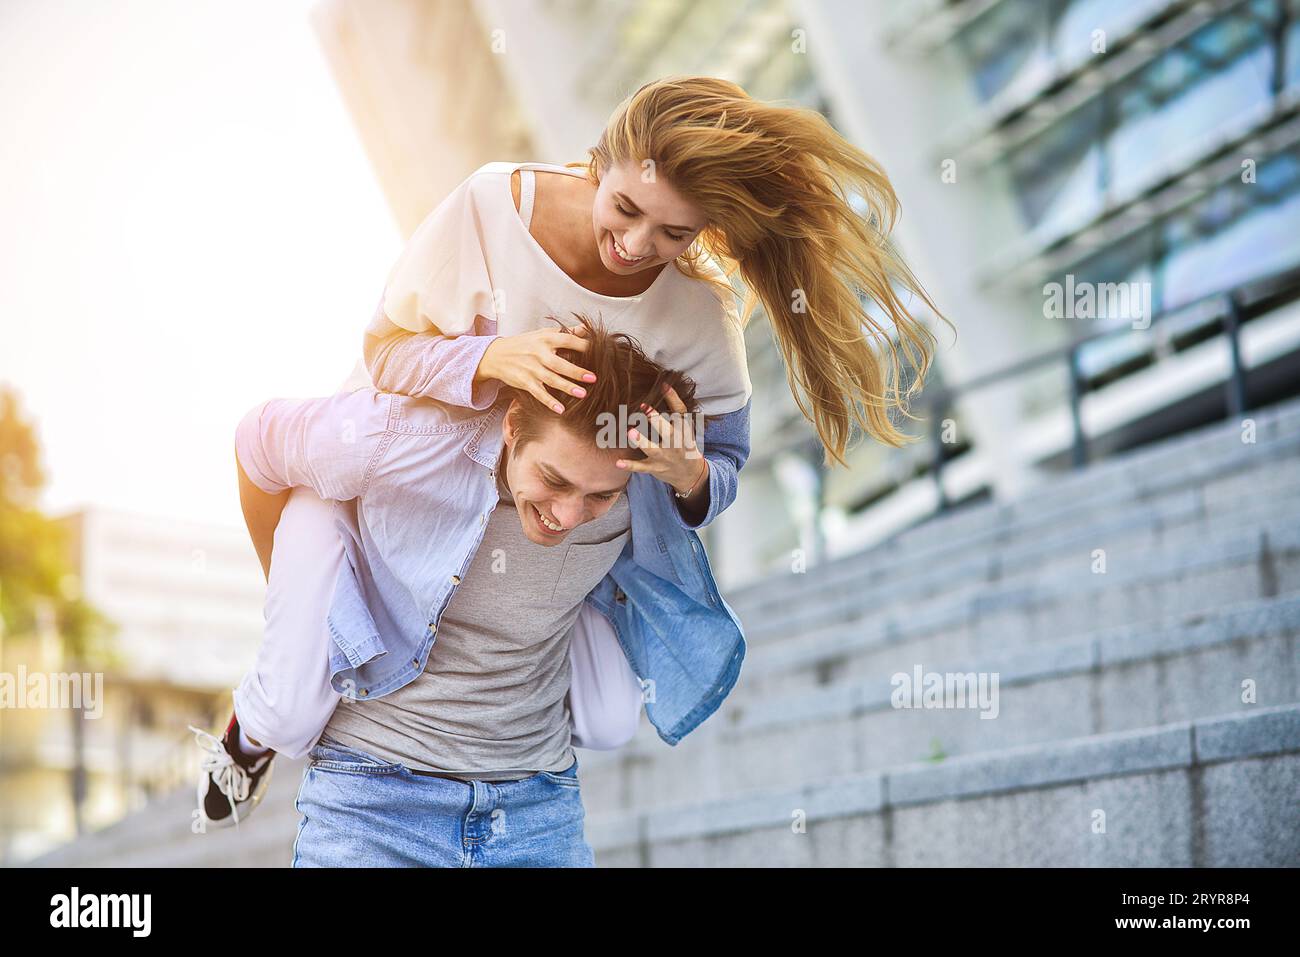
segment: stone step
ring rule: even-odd
[[[1245,713],[917,764],[643,812],[588,813],[587,834],[599,866],[914,866],[1297,867],[1300,857],[1300,707],[1291,705]]]
[[[969,542],[955,542],[941,551],[899,556],[890,550],[874,549],[831,575],[817,565],[797,574],[770,576],[765,580],[766,605],[757,607],[733,604],[730,594],[724,596],[744,621],[753,622],[753,641],[767,641],[798,609],[830,602],[845,594],[902,596],[1002,580],[1078,560],[1087,569],[1094,549],[1138,551],[1206,538],[1234,525],[1260,523],[1273,516],[1279,524],[1295,521],[1300,509],[1300,446],[1297,442],[1296,457],[1276,462],[1263,473],[1242,473],[1220,483],[1176,490],[1155,500],[1113,504],[1104,511],[1056,518],[1027,532]]]
[[[1107,550],[1105,572],[1093,573],[1090,552],[1063,570],[1053,563],[1023,567],[1011,581],[978,582],[969,579],[945,591],[939,583],[927,591],[901,587],[892,591],[853,589],[809,603],[791,596],[789,613],[756,621],[744,619],[747,642],[755,652],[764,647],[796,648],[824,634],[867,631],[897,642],[941,630],[970,632],[977,637],[1000,636],[1010,644],[1047,634],[1075,634],[1094,625],[1143,621],[1182,609],[1199,611],[1218,603],[1282,594],[1300,587],[1300,522],[1278,523],[1273,516],[1219,530],[1211,538],[1197,533],[1189,540],[1176,540],[1151,549]],[[1185,598],[1190,604],[1176,605]]]
[[[1200,490],[1188,490],[1156,506],[1116,510],[1112,517],[1088,526],[1068,526],[1044,531],[1033,540],[956,554],[942,564],[927,565],[908,574],[886,565],[874,574],[864,569],[858,579],[831,589],[819,587],[813,595],[796,583],[804,574],[767,579],[770,593],[792,592],[779,607],[760,612],[739,612],[749,640],[756,646],[778,640],[822,614],[831,616],[850,596],[854,603],[873,606],[878,613],[919,600],[958,599],[994,585],[1028,584],[1062,574],[1090,574],[1100,548],[1104,553],[1107,567],[1140,559],[1145,565],[1247,528],[1300,527],[1300,464],[1297,460],[1296,484],[1285,492],[1256,494],[1227,514],[1207,512]]]
[[[29,866],[46,867],[286,867],[290,865],[299,816],[294,806],[306,759],[294,761],[278,756],[267,792],[258,808],[236,828],[214,828],[198,834],[191,828],[197,801],[194,787],[187,787],[151,802],[147,807],[106,828],[90,834],[31,862]]]
[[[1228,509],[1251,482],[1269,491],[1294,490],[1295,459],[1300,456],[1300,404],[1292,404],[1291,414],[1260,428],[1255,444],[1241,444],[1238,430],[1219,427],[1197,445],[1180,453],[1191,457],[1178,468],[1169,468],[1167,448],[1141,449],[1119,463],[1103,462],[1054,486],[1010,504],[990,504],[934,520],[869,549],[816,566],[813,574],[790,577],[800,599],[869,577],[904,576],[913,570],[943,566],[953,554],[981,551],[988,554],[1017,541],[1062,528],[1082,528],[1108,519],[1117,508],[1156,508],[1164,497],[1203,487],[1208,510]],[[740,613],[782,608],[790,594],[774,597],[767,579],[727,592],[726,599]],[[1276,481],[1269,480],[1278,465],[1285,473]]]
[[[1300,707],[1285,706],[1229,716],[905,766],[642,812],[602,812],[584,788],[588,839],[596,851],[598,866],[1269,866],[1298,866],[1300,851]],[[298,818],[292,802],[301,776],[301,762],[284,762],[260,808],[240,828],[192,834],[188,825],[192,792],[176,794],[123,821],[33,862],[33,866],[288,866]],[[801,834],[791,827],[800,818],[806,823]]]
[[[735,791],[853,773],[926,759],[936,752],[954,756],[1253,710],[1265,706],[1300,703],[1300,595],[1296,596],[1226,606],[1204,616],[1181,616],[1149,630],[1127,626],[1101,631],[1084,639],[1012,653],[992,652],[964,661],[899,658],[893,668],[881,668],[864,677],[793,694],[751,693],[739,704],[730,700],[702,727],[670,750],[652,733],[641,733],[632,744],[618,752],[580,752],[587,806],[628,809],[678,804],[690,799],[719,799]],[[924,672],[997,674],[997,714],[986,720],[976,708],[910,709],[893,707],[893,674],[912,674],[918,665]],[[1254,704],[1242,704],[1243,681],[1254,682]]]

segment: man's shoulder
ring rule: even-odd
[[[394,393],[377,393],[388,401],[390,406],[389,427],[391,431],[409,434],[424,434],[433,436],[466,432],[480,427],[496,414],[497,405],[485,410],[477,410],[449,404],[427,397],[415,397]]]

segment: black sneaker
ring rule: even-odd
[[[233,714],[222,738],[218,739],[206,731],[190,726],[190,730],[196,734],[196,742],[204,752],[197,789],[198,808],[205,823],[220,827],[238,824],[259,803],[269,784],[274,751],[269,750],[257,755],[249,755],[240,749],[237,717]]]

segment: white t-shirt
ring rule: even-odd
[[[483,334],[512,335],[554,325],[545,318],[552,315],[571,326],[573,311],[601,318],[609,329],[635,336],[650,359],[691,376],[697,386],[696,396],[704,413],[719,416],[743,408],[751,393],[744,340],[735,295],[722,295],[708,282],[686,277],[670,262],[645,292],[631,297],[606,296],[587,289],[570,278],[550,257],[529,232],[536,169],[583,177],[584,171],[551,164],[495,162],[484,165],[462,182],[419,226],[387,278],[382,311],[377,313],[368,331],[381,335],[398,327],[413,332],[440,332],[445,335]],[[520,208],[516,210],[510,185],[514,170],[521,170]],[[353,388],[371,383],[362,362],[349,380]],[[724,276],[715,263],[705,258],[700,265],[718,277]]]

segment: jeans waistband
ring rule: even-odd
[[[416,769],[407,767],[407,770],[416,775],[441,778],[469,784],[476,780],[482,783],[492,783],[496,784],[507,783],[516,783],[521,778],[497,779],[466,778],[454,774]]]

